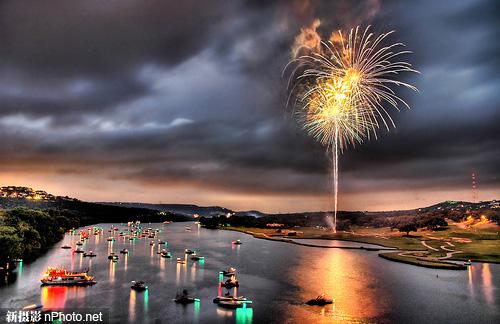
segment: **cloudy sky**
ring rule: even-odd
[[[417,207],[449,199],[472,200],[470,172],[479,173],[479,199],[500,198],[499,166],[500,162],[500,21],[496,15],[500,10],[499,1],[313,1],[162,0],[8,1],[0,1],[0,185],[24,185],[92,201],[133,201],[219,205],[240,210],[256,209],[276,212],[331,209],[329,194],[330,161],[322,148],[307,136],[295,122],[285,105],[286,95],[281,73],[290,56],[296,35],[319,19],[317,34],[326,36],[336,29],[371,24],[376,32],[397,30],[392,40],[403,42],[415,53],[408,58],[422,74],[406,78],[420,89],[419,93],[401,92],[413,108],[393,115],[399,128],[381,132],[379,139],[346,151],[340,161],[340,208],[351,210],[382,210]]]

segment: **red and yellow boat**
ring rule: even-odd
[[[59,268],[49,267],[41,280],[42,285],[54,285],[77,286],[84,286],[96,284],[97,282],[95,281],[93,276],[88,275],[88,271],[76,272],[71,272],[67,271],[63,268]]]

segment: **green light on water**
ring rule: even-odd
[[[236,309],[236,324],[251,324],[253,319],[253,309],[245,304],[244,304],[242,308],[240,308]]]
[[[206,264],[205,263],[205,259],[203,258],[199,260],[199,264],[202,265]]]
[[[146,313],[148,311],[149,301],[149,291],[147,288],[144,292],[144,309]]]
[[[223,273],[221,272],[219,272],[219,282],[222,282],[224,278]]]
[[[21,262],[23,261],[19,262],[18,272],[19,276],[21,276],[23,271],[23,262]]]

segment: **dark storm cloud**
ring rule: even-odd
[[[201,187],[253,193],[319,193],[328,191],[329,160],[327,154],[296,125],[284,104],[286,96],[281,71],[291,55],[291,47],[300,29],[320,18],[319,33],[327,37],[332,30],[358,24],[373,24],[376,31],[398,30],[393,40],[405,42],[415,54],[408,57],[423,74],[406,78],[419,86],[420,93],[402,93],[414,109],[393,115],[399,128],[388,133],[381,130],[380,139],[346,151],[341,160],[342,187],[345,192],[395,189],[401,186],[446,188],[467,186],[471,170],[479,172],[483,185],[500,187],[496,166],[500,165],[499,88],[499,22],[494,13],[499,5],[494,1],[387,2],[371,1],[190,1],[0,1],[0,133],[5,171],[43,169],[50,165],[59,174],[91,174],[93,170],[101,170],[108,178],[133,180],[140,184],[170,185],[190,183]]]

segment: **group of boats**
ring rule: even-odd
[[[219,306],[225,308],[229,308],[231,309],[244,307],[248,304],[252,303],[252,301],[248,300],[243,296],[238,296],[239,281],[236,277],[236,269],[232,267],[227,268],[229,269],[224,270],[219,273],[219,283],[218,296],[212,300]],[[226,290],[226,294],[222,294],[223,288],[227,289]],[[225,281],[224,278],[228,278]]]

